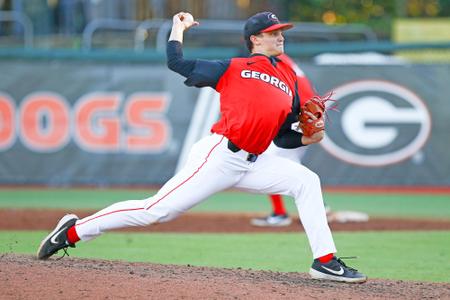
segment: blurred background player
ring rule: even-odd
[[[292,219],[289,216],[285,207],[282,195],[269,195],[270,200],[272,207],[272,213],[268,216],[251,219],[251,224],[255,226],[268,227],[277,227],[288,226],[292,223]],[[288,63],[296,73],[298,84],[298,91],[300,98],[301,105],[303,105],[305,101],[311,98],[316,94],[310,82],[303,71],[299,67],[288,55],[283,54],[279,57]],[[306,149],[305,147],[289,148],[281,148],[272,142],[266,153],[271,153],[291,160],[300,163],[304,154]],[[300,134],[294,135],[289,136],[293,139],[300,139]],[[327,205],[326,210],[328,214],[329,209]],[[296,120],[293,120],[295,125]]]

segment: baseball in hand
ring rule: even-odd
[[[194,20],[194,18],[190,13],[184,12],[179,12],[175,17],[179,20],[175,20],[173,21],[179,23],[180,21],[182,25],[183,23],[184,28],[187,29],[191,28],[191,27],[199,25],[199,23],[198,22]]]
[[[192,14],[188,13],[184,13],[181,17],[180,20],[189,24],[194,22],[194,18],[193,18]]]

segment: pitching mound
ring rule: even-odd
[[[311,280],[307,274],[233,269],[222,269],[201,267],[166,265],[143,263],[130,263],[113,261],[66,258],[59,260],[39,261],[30,256],[7,254],[0,256],[0,288],[3,299],[259,299],[430,299],[450,299],[450,288],[448,284],[370,279],[364,284],[347,284]]]

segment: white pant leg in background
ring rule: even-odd
[[[302,223],[309,241],[314,259],[328,254],[337,252],[327,220],[324,206],[319,176],[304,166],[296,162],[281,157],[276,155],[263,153],[258,159],[252,167],[235,187],[249,192],[267,194],[279,194],[293,197]]]
[[[301,163],[307,148],[305,146],[291,149],[287,149],[281,148],[277,146],[272,142],[269,147],[264,153],[265,154],[271,154],[279,156],[290,160],[299,163]]]

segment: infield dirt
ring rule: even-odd
[[[193,213],[189,212],[170,222],[158,224],[146,227],[131,227],[121,231],[160,232],[212,232],[225,233],[232,232],[236,233],[243,232],[297,232],[303,229],[298,219],[293,221],[291,225],[286,227],[270,228],[257,227],[250,225],[250,219],[256,215],[252,214],[220,213]],[[333,231],[363,231],[394,230],[450,230],[450,220],[426,219],[412,219],[372,218],[367,222],[351,222],[345,223],[331,222],[330,225]],[[62,210],[24,209],[0,209],[0,230],[46,230],[53,229],[59,219],[69,211]],[[75,214],[81,218],[90,215],[96,211],[78,210],[69,212]]]

